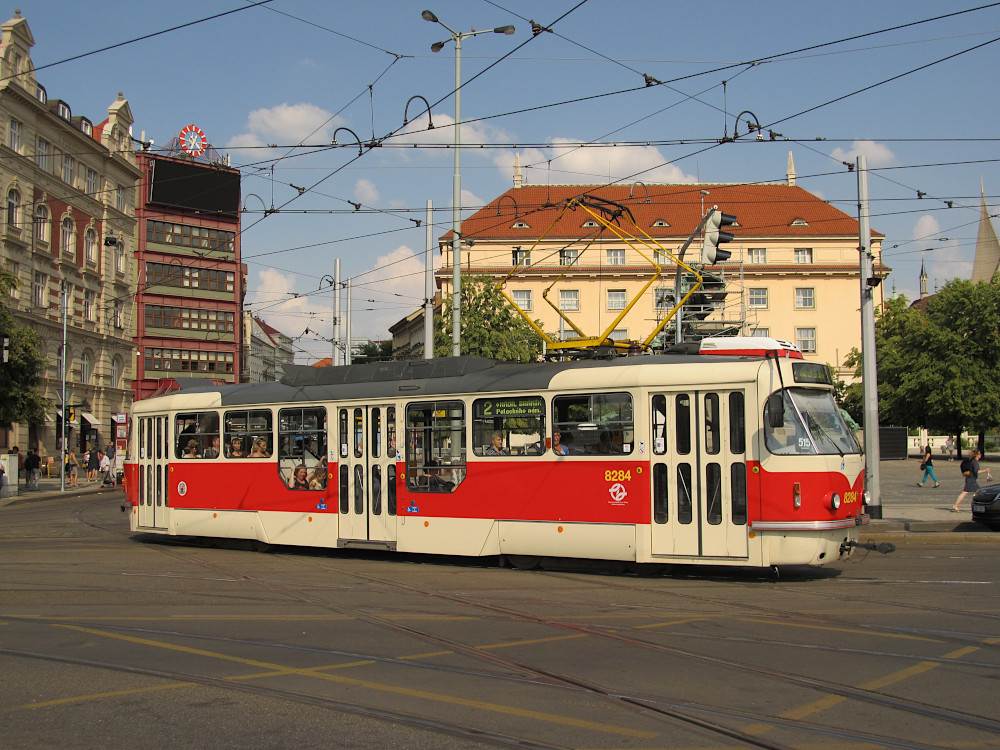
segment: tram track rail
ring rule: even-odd
[[[290,598],[418,638],[489,664],[515,670],[536,683],[579,690],[632,709],[660,716],[663,720],[696,728],[715,738],[722,736],[756,747],[783,750],[788,746],[698,717],[694,713],[720,711],[712,707],[686,705],[683,710],[657,697],[625,695],[610,688],[485,652],[481,649],[410,626],[401,624],[360,609],[333,603],[319,595],[249,575],[238,569],[188,553],[206,545],[178,546],[155,545],[157,551]],[[434,591],[344,569],[336,564],[328,565],[324,559],[297,558],[312,565],[371,583],[401,589],[417,595],[441,599],[504,617],[570,630],[640,648],[661,651],[678,657],[708,662],[720,667],[745,671],[749,669],[761,675],[847,698],[861,700],[932,719],[990,732],[1000,732],[1000,723],[991,719],[835,683],[704,655],[600,628],[543,617],[509,607],[502,607],[471,598]],[[793,726],[804,731],[843,738],[845,732],[771,716],[740,713],[740,719],[778,725]],[[925,745],[862,733],[848,732],[847,736],[856,741],[873,741],[890,747],[921,748]],[[80,523],[124,537],[132,535],[85,519],[84,514],[92,504],[74,510],[74,518]],[[727,605],[709,597],[687,597],[702,604]],[[789,614],[772,608],[759,608],[771,614]],[[566,574],[541,572],[529,575],[561,576]],[[620,586],[620,580],[612,584],[597,579],[599,585]],[[639,587],[662,595],[666,592],[648,587]],[[520,745],[527,747],[555,747],[548,745]],[[725,715],[735,714],[730,708]]]

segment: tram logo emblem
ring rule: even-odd
[[[187,485],[185,481],[180,481],[177,486],[177,491],[179,496],[185,496],[188,490]]]
[[[612,501],[612,504],[624,505],[628,493],[624,485],[619,482],[617,482],[611,486],[608,491]]]

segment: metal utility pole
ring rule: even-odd
[[[344,353],[345,359],[345,364],[349,365],[353,364],[351,351],[352,347],[351,334],[351,313],[352,309],[351,300],[351,278],[348,278],[346,284],[346,296],[345,339],[345,349]]]
[[[334,310],[332,339],[333,343],[332,352],[332,360],[331,365],[336,366],[340,364],[339,348],[340,336],[340,258],[335,259],[334,278]]]
[[[861,318],[862,336],[862,372],[864,415],[864,445],[866,461],[865,478],[865,488],[869,498],[868,513],[874,520],[883,518],[880,491],[878,396],[874,314],[874,292],[881,280],[874,275],[871,247],[869,203],[866,157],[860,154],[857,158],[858,188]]]
[[[60,491],[65,492],[66,443],[67,401],[66,385],[67,363],[67,328],[68,306],[68,282],[62,281],[62,340],[61,375],[61,401],[62,405],[61,424],[60,485]]]
[[[433,318],[434,298],[433,259],[434,244],[432,218],[433,205],[431,200],[428,200],[426,206],[426,245],[427,249],[425,259],[425,288],[424,311],[424,359],[434,358],[434,322]]]

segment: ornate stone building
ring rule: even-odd
[[[75,407],[75,419],[65,425],[69,446],[79,450],[90,444],[104,444],[113,437],[112,416],[129,410],[135,357],[133,344],[135,271],[132,256],[135,246],[135,184],[140,175],[130,137],[133,116],[121,92],[98,122],[74,113],[69,102],[51,97],[36,77],[30,55],[35,42],[26,20],[18,14],[2,25],[0,48],[0,186],[4,199],[0,235],[0,263],[19,280],[19,285],[4,302],[20,326],[28,326],[40,333],[47,363],[42,386],[43,396],[54,405],[43,424],[18,424],[8,431],[0,430],[0,446],[31,447],[50,455],[58,454],[62,430],[63,334],[65,325],[66,405]]]

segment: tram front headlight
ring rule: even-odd
[[[831,497],[830,505],[833,510],[839,509],[841,505],[841,498],[838,493],[834,492]]]
[[[869,490],[865,490],[862,494],[862,501],[864,506],[869,506],[871,502],[871,498]]]

